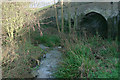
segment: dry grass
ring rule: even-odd
[[[21,43],[17,46],[19,46],[18,49],[16,45],[16,49],[13,49],[16,51],[12,52],[10,47],[2,47],[6,50],[3,50],[3,56],[2,65],[3,73],[2,71],[3,77],[4,78],[33,78],[33,75],[31,73],[32,68],[36,66],[37,64],[38,66],[38,62],[37,61],[44,53],[39,46],[34,46],[28,42],[25,42],[23,46],[23,42],[21,45]],[[9,51],[9,55],[8,53]]]
[[[36,18],[33,10],[28,8],[29,4],[30,4],[29,2],[25,3],[11,2],[7,2],[9,3],[3,3],[2,6],[2,39],[2,67],[3,71],[2,72],[3,78],[29,78],[33,77],[30,73],[33,67],[37,64],[38,58],[39,57],[42,55],[42,50],[37,46],[33,46],[30,41],[30,35],[29,33],[31,28],[34,28],[33,24],[37,24]]]

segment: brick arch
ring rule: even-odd
[[[98,11],[89,11],[91,12],[87,12],[87,13],[83,15],[85,16],[91,14],[98,15],[102,17],[107,21],[106,16],[105,18],[104,14],[103,14]]]
[[[95,8],[96,9],[88,9],[84,11],[84,13],[85,15],[90,13],[93,12],[97,13],[101,15],[107,20],[108,17],[106,16],[108,15],[103,9],[99,9]]]
[[[108,34],[107,36],[108,32],[108,23],[105,17],[101,14],[95,11],[96,12],[93,11],[91,12],[90,12],[84,15],[84,17],[82,19],[80,24],[81,26],[82,27],[86,29],[87,29],[88,32],[94,35],[95,33],[96,35],[97,30],[100,36],[101,34],[101,37],[106,38],[107,38]]]

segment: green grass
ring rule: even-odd
[[[43,36],[39,38],[40,42],[46,45],[47,46],[51,47],[54,46],[58,46],[60,43],[60,38],[56,35],[43,35]]]
[[[64,43],[67,49],[66,50],[64,58],[62,62],[58,68],[57,72],[55,72],[54,76],[57,78],[118,78],[118,58],[116,56],[118,55],[117,48],[117,42],[115,41],[104,40],[96,36],[93,37],[88,39],[80,39],[75,43],[70,42],[66,42]]]
[[[43,36],[37,35],[38,36],[34,36],[34,40],[40,44],[44,44],[44,45],[49,47],[58,46],[60,45],[60,38],[56,35],[50,35],[44,34]]]

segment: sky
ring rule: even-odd
[[[54,4],[54,0],[29,0],[34,3],[30,4],[30,7],[33,8],[40,8],[50,5]],[[96,2],[109,2],[113,1],[116,2],[120,1],[120,0],[70,0],[72,2],[91,2],[89,1]],[[70,1],[68,0],[62,0],[65,2]],[[58,1],[59,0],[55,0],[56,4]]]
[[[54,0],[31,0],[32,1],[32,5],[31,3],[30,6],[32,8],[40,8],[50,5],[54,4]],[[59,0],[55,0],[56,4],[58,1]]]

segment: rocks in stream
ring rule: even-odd
[[[35,65],[39,65],[38,64],[37,60],[36,60],[32,58],[29,60],[31,65],[29,66],[32,68],[37,66]]]
[[[58,49],[61,49],[63,47],[59,46]]]
[[[48,47],[47,47],[42,44],[39,45],[41,49],[46,50],[50,48]]]
[[[43,56],[38,57],[39,62],[40,61],[44,58],[46,58],[46,54],[41,55]]]
[[[43,54],[43,58],[46,58],[46,54]]]

